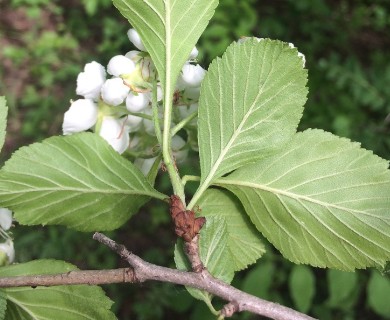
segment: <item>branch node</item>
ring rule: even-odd
[[[225,318],[230,317],[232,317],[235,313],[240,311],[239,309],[239,305],[236,301],[232,301],[225,305],[224,306],[221,310],[220,313],[221,316]]]

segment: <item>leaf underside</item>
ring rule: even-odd
[[[208,189],[198,203],[201,210],[196,215],[206,217],[206,223],[202,228],[200,234],[200,257],[209,272],[214,276],[228,283],[232,281],[235,272],[247,268],[247,266],[255,262],[265,251],[262,243],[259,238],[256,231],[246,217],[245,212],[241,205],[233,195],[225,190]],[[183,251],[178,248],[178,244],[175,251],[175,261],[178,268],[185,270],[190,270]],[[188,288],[188,291],[196,298],[210,303],[212,296],[206,292],[195,289]]]
[[[153,189],[141,172],[130,162],[126,160],[117,153],[98,135],[90,133],[83,133],[65,137],[55,137],[47,139],[42,143],[36,143],[18,150],[0,171],[0,201],[2,206],[7,207],[15,211],[15,217],[20,223],[29,225],[40,224],[59,224],[83,231],[111,230],[119,227],[133,215],[152,196],[163,200],[166,196]]]
[[[296,263],[303,263],[321,267],[330,267],[348,270],[373,266],[383,266],[390,257],[390,180],[388,162],[361,148],[359,144],[350,141],[319,130],[308,130],[297,134],[281,152],[244,168],[238,170],[227,177],[219,179],[218,184],[228,189],[238,196],[254,224],[285,257]]]
[[[4,290],[7,300],[6,320],[44,320],[48,319],[65,320],[105,319],[110,320],[116,319],[115,315],[109,310],[113,302],[106,297],[102,289],[98,286],[78,285],[73,286],[37,287],[25,287],[5,288]],[[18,264],[0,268],[0,277],[63,273],[78,269],[75,267],[65,262],[53,260],[37,260],[26,263]]]
[[[113,0],[114,5],[121,13],[139,33],[143,42],[155,65],[162,83],[163,88],[168,89],[170,96],[172,96],[174,85],[181,69],[183,65],[188,58],[190,53],[210,20],[218,3],[218,0],[152,0]]]
[[[221,58],[215,59],[211,64],[207,74],[202,84],[199,102],[198,133],[201,170],[201,182],[208,186],[217,178],[246,164],[251,163],[277,150],[287,142],[294,134],[301,117],[307,93],[307,70],[303,69],[303,63],[296,50],[281,41],[249,39],[242,43],[233,43]]]

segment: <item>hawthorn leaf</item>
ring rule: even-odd
[[[218,180],[218,184],[230,190],[239,198],[254,224],[283,255],[293,262],[308,264],[315,266],[336,268],[347,271],[372,266],[383,266],[390,258],[390,173],[387,162],[369,151],[362,149],[359,144],[320,130],[307,130],[296,135],[285,148],[278,153],[237,170],[227,177]]]
[[[356,292],[359,291],[359,283],[358,274],[354,272],[347,272],[333,269],[329,269],[327,272],[327,284],[329,293],[329,297],[327,302],[329,306],[334,307],[343,307],[348,306],[348,303]]]
[[[225,190],[212,189],[208,189],[203,195],[198,204],[201,209],[196,215],[206,217],[206,223],[202,228],[200,234],[200,253],[201,259],[209,272],[214,276],[228,283],[232,281],[235,272],[247,268],[247,266],[255,262],[265,251],[264,247],[255,229],[246,216],[242,206],[233,195]],[[184,270],[191,270],[187,257],[177,244],[175,252],[175,261],[178,268]],[[206,292],[191,288],[187,288],[191,295],[200,300],[205,301],[209,306],[211,303],[212,295]]]
[[[174,85],[183,65],[188,58],[191,51],[200,37],[214,13],[215,8],[218,4],[218,0],[199,0],[195,1],[191,0],[144,0],[113,0],[113,4],[138,32],[157,69],[162,85],[165,90],[165,95],[171,97],[173,93]]]
[[[371,275],[367,287],[368,304],[376,313],[380,315],[386,319],[390,319],[390,306],[389,302],[390,290],[390,279],[387,278],[380,275],[380,273],[374,271]]]
[[[0,96],[0,150],[1,150],[4,144],[6,132],[6,128],[7,120],[8,109],[6,105],[6,100],[4,96]]]
[[[312,270],[308,267],[303,265],[294,265],[289,276],[289,288],[290,294],[295,305],[298,310],[306,314],[310,309],[315,292],[315,277]]]
[[[112,320],[117,319],[110,309],[113,303],[110,299],[106,297],[104,292],[99,286],[79,285],[74,285],[70,286],[62,286],[46,287],[40,286],[35,288],[29,287],[23,287],[5,288],[4,290],[7,300],[6,320],[44,320],[49,319],[64,320],[73,319],[71,320],[99,319]],[[78,269],[74,266],[59,260],[36,260],[30,262],[12,265],[0,268],[0,277],[9,277],[16,276],[64,273]]]
[[[227,225],[225,217],[211,216],[207,218],[205,225],[202,228],[200,233],[199,250],[201,260],[211,274],[215,277],[227,283],[232,281],[234,274],[234,265],[230,263],[232,259],[232,257],[228,246]],[[178,269],[183,270],[190,270],[191,268],[185,255],[182,249],[182,242],[179,242],[175,248],[175,262]],[[201,290],[191,288],[187,288],[190,294],[196,298],[211,304],[212,295]]]
[[[201,210],[198,215],[206,217],[206,224],[212,218],[224,218],[226,226],[226,239],[231,258],[229,261],[234,271],[238,271],[244,269],[261,257],[265,250],[257,231],[247,217],[244,209],[239,201],[230,193],[225,190],[213,189],[208,189],[198,203]],[[206,229],[202,232],[207,233]],[[200,235],[202,240],[203,234]],[[223,244],[215,244],[219,246]]]
[[[5,314],[7,306],[7,302],[6,295],[3,289],[1,289],[0,292],[0,320],[4,320],[5,318]]]
[[[145,203],[152,197],[163,199],[168,197],[154,189],[139,170],[131,163],[118,154],[110,145],[97,135],[92,133],[82,133],[64,137],[53,137],[20,149],[8,160],[0,172],[0,205],[9,208],[15,212],[14,218],[21,223],[29,225],[44,224],[61,224],[82,231],[112,230],[119,227],[125,222]]]
[[[308,91],[306,87],[307,79],[307,70],[303,69],[303,63],[296,48],[290,48],[287,43],[267,39],[259,41],[253,38],[241,43],[234,43],[229,46],[222,58],[217,58],[212,62],[202,83],[199,103],[198,126],[198,135],[201,170],[201,188],[207,188],[215,179],[244,165],[255,161],[277,150],[290,140],[295,132],[301,116]]]

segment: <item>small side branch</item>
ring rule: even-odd
[[[246,311],[273,319],[280,320],[313,320],[313,318],[286,307],[253,296],[239,290],[215,278],[204,269],[199,272],[189,272],[172,269],[151,264],[130,252],[124,246],[119,244],[100,233],[95,233],[93,238],[105,245],[118,254],[129,263],[130,268],[112,270],[92,271],[73,271],[62,274],[9,277],[0,278],[0,287],[43,286],[86,284],[93,285],[113,283],[140,282],[151,280],[176,284],[187,286],[202,290],[219,297],[228,302],[225,307],[221,310],[221,318],[229,317],[237,312]]]
[[[120,268],[122,269],[104,270],[76,270],[61,274],[45,275],[20,276],[12,277],[6,277],[0,278],[0,287],[17,287],[28,286],[32,287],[43,286],[72,285],[81,285],[79,284],[96,285],[118,283],[132,283],[137,282],[134,271],[130,268]]]

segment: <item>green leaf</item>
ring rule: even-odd
[[[329,293],[329,298],[328,302],[330,306],[335,307],[342,307],[354,293],[358,288],[358,278],[357,273],[330,269],[327,272],[327,278]]]
[[[211,218],[222,218],[226,226],[226,239],[220,239],[227,242],[227,247],[230,252],[229,259],[224,262],[232,266],[234,271],[238,271],[247,268],[247,266],[254,263],[261,257],[265,250],[257,231],[247,217],[242,206],[236,198],[230,193],[224,190],[212,189],[208,189],[198,203],[202,211],[197,215],[206,217],[206,226]],[[219,243],[214,243],[214,245],[222,249],[225,244]],[[205,228],[202,234],[207,233],[209,229]]]
[[[206,224],[202,228],[200,233],[199,250],[201,260],[211,274],[223,281],[229,283],[233,279],[234,273],[234,269],[233,264],[229,263],[232,259],[228,245],[227,236],[227,226],[225,218],[221,217],[211,216],[207,218]],[[188,260],[183,251],[179,249],[183,245],[180,241],[176,246],[175,255],[175,261],[178,268],[182,270],[190,270],[190,266],[187,260]]]
[[[307,313],[310,309],[315,292],[315,277],[312,271],[309,267],[301,265],[294,265],[289,277],[289,290],[292,298],[297,309],[303,313]]]
[[[207,218],[206,224],[202,228],[200,233],[199,250],[201,260],[211,274],[222,281],[229,283],[232,281],[234,274],[234,265],[230,263],[232,259],[228,245],[227,234],[227,225],[224,217],[211,216]],[[191,269],[186,256],[181,248],[183,243],[176,244],[175,253],[175,262],[178,269],[183,270],[189,270]],[[197,289],[187,288],[191,295],[198,299],[205,301],[207,304],[211,303],[211,295],[208,293]]]
[[[205,186],[210,185],[215,179],[244,165],[253,162],[278,149],[291,139],[295,132],[303,111],[303,106],[306,100],[307,90],[305,86],[307,81],[307,70],[303,70],[302,61],[297,54],[297,50],[280,41],[249,39],[243,43],[233,43],[222,57],[213,61],[202,84],[201,93],[199,103],[198,130],[201,167],[201,182]]]
[[[7,117],[8,109],[6,105],[6,100],[4,96],[0,96],[0,150],[1,150],[4,144],[6,132]]]
[[[65,137],[52,137],[41,143],[36,143],[18,150],[6,164],[0,172],[0,202],[2,206],[7,207],[15,211],[15,219],[21,223],[30,225],[39,224],[60,224],[83,231],[111,230],[119,227],[125,222],[151,197],[162,199],[167,197],[153,189],[141,172],[130,162],[126,160],[117,153],[98,135],[90,133],[83,133]]]
[[[246,218],[245,213],[241,205],[233,195],[226,191],[215,189],[208,189],[198,203],[201,210],[197,215],[206,217],[206,223],[201,230],[200,235],[200,256],[202,261],[212,275],[228,283],[232,280],[235,272],[246,268],[248,265],[253,263],[265,252],[264,247],[252,224]],[[175,261],[178,268],[184,270],[190,270],[190,266],[184,253],[177,244],[175,252]],[[190,293],[196,298],[204,301],[209,305],[211,305],[212,296],[206,292],[194,289],[187,288]]]
[[[243,282],[242,286],[242,290],[248,293],[267,300],[270,300],[270,295],[269,291],[274,281],[274,275],[276,270],[275,265],[271,262],[266,262],[264,263],[260,263],[253,268],[246,276]]]
[[[388,162],[361,148],[359,144],[319,130],[308,130],[297,134],[281,152],[238,170],[226,178],[219,179],[218,184],[227,188],[237,195],[255,225],[284,256],[294,262],[310,264],[314,266],[338,268],[344,270],[350,270],[372,266],[384,265],[390,258],[390,175],[388,168]]]
[[[73,286],[37,287],[36,288],[26,287],[4,288],[8,301],[6,315],[6,320],[44,320],[48,319],[65,320],[105,319],[103,320],[117,319],[110,310],[112,303],[105,295],[102,289],[98,286],[77,285]],[[77,269],[76,267],[62,261],[50,260],[38,260],[30,262],[0,268],[0,277],[46,274],[65,273]]]
[[[210,20],[218,3],[218,0],[182,0],[178,1],[174,0],[155,0],[151,1],[135,0],[113,0],[114,4],[122,14],[139,33],[146,48],[153,60],[165,91],[166,96],[172,97],[174,85],[184,63],[188,58],[191,51]]]
[[[381,276],[378,272],[374,271],[371,275],[368,285],[367,290],[368,299],[368,303],[375,312],[380,315],[386,319],[390,319],[390,306],[389,302],[390,292],[390,280],[386,278]]]
[[[0,291],[0,320],[4,320],[5,319],[5,315],[7,306],[7,301],[5,292],[2,288]]]

